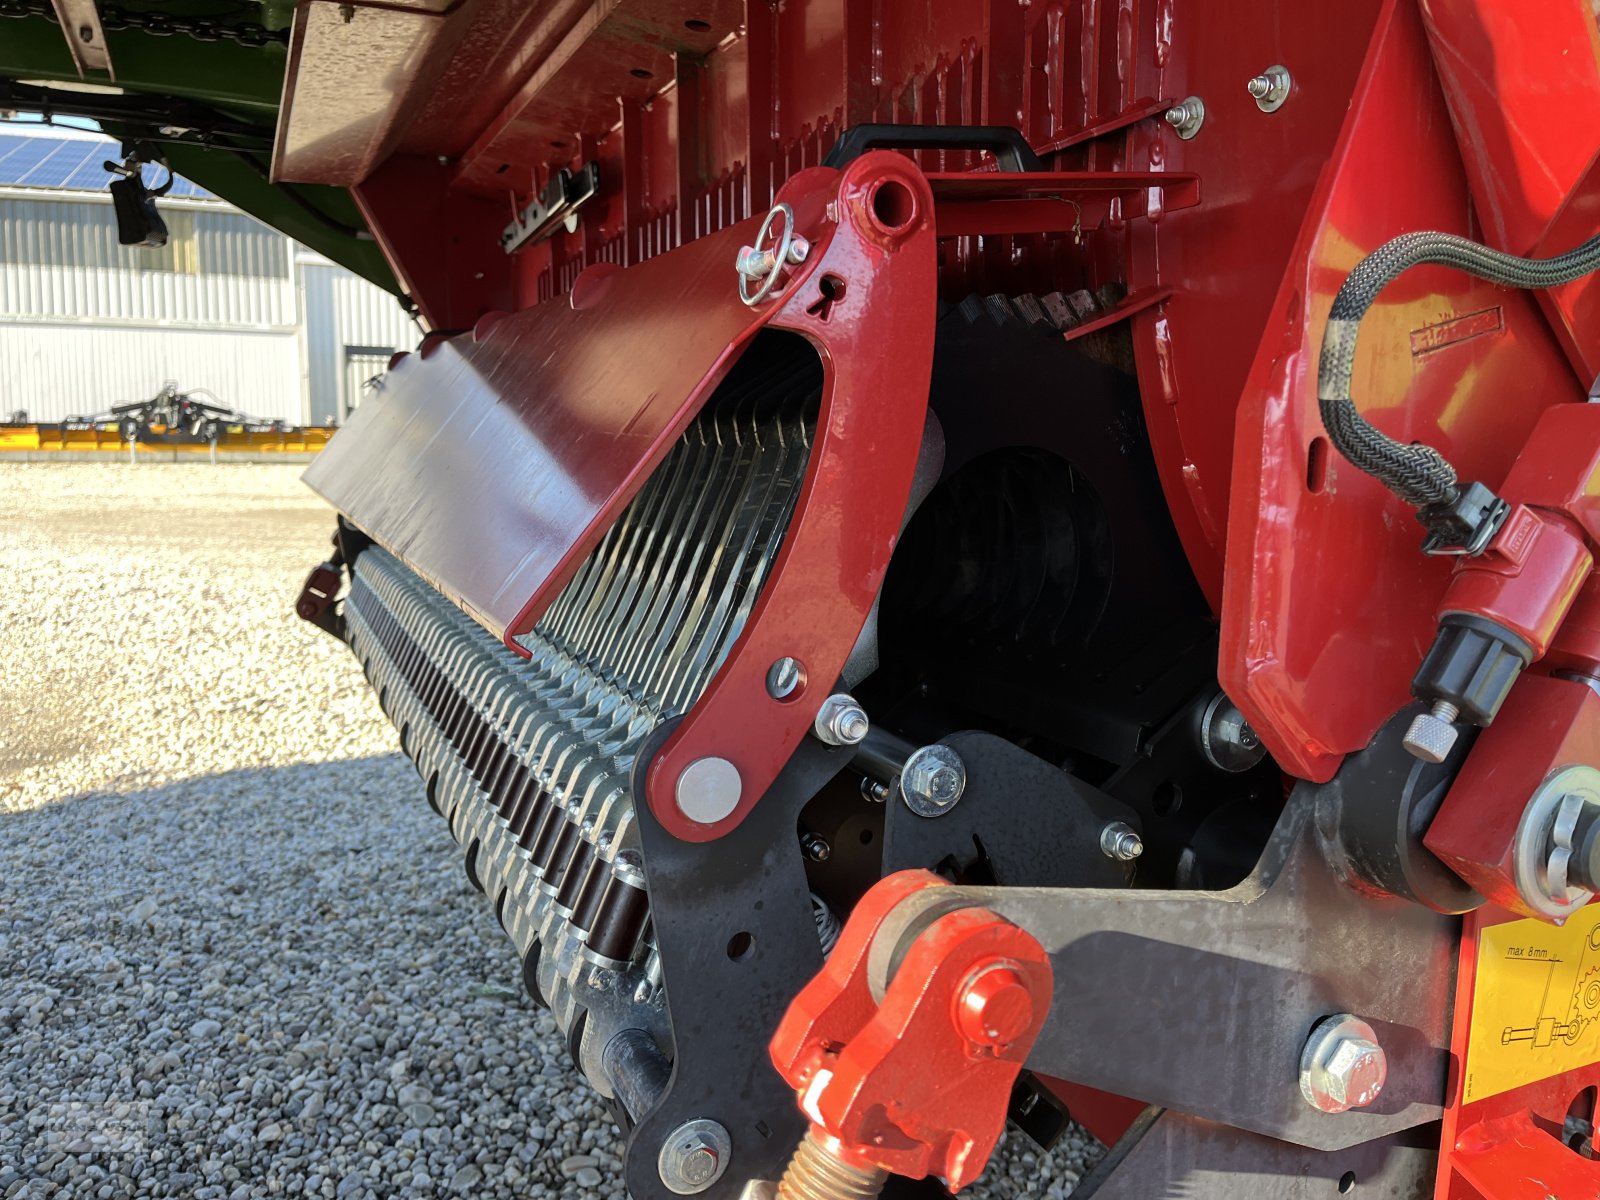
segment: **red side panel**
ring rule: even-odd
[[[1433,637],[1433,609],[1445,589],[1451,563],[1419,554],[1422,531],[1408,508],[1333,451],[1325,436],[1316,399],[1317,360],[1328,306],[1347,273],[1364,255],[1394,235],[1421,228],[1475,236],[1466,177],[1454,142],[1438,135],[1450,123],[1419,14],[1410,0],[1397,0],[1386,10],[1347,123],[1294,251],[1239,407],[1222,624],[1221,680],[1286,771],[1317,781],[1331,777],[1344,754],[1365,746],[1382,721],[1409,701],[1409,682]],[[1584,394],[1530,293],[1504,290],[1443,269],[1416,269],[1388,287],[1362,324],[1353,395],[1369,420],[1391,436],[1434,444],[1469,478],[1498,487],[1545,406],[1582,399]]]

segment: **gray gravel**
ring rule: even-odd
[[[0,1197],[192,1196],[204,1200],[284,1195],[359,1200],[396,1196],[619,1197],[620,1136],[570,1067],[551,1023],[521,992],[515,955],[482,898],[468,887],[446,828],[422,800],[416,778],[347,650],[293,618],[288,607],[303,575],[325,546],[332,519],[287,466],[0,465],[0,872]],[[973,1196],[1065,1196],[1098,1148],[1080,1134],[1047,1157],[1012,1136]]]

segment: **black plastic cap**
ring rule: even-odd
[[[1485,727],[1494,719],[1515,681],[1532,659],[1531,648],[1519,636],[1491,621],[1463,614],[1448,614],[1442,620],[1434,642],[1414,678],[1411,690],[1418,699],[1428,702],[1445,701],[1457,707],[1461,719]]]

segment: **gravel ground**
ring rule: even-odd
[[[399,1196],[620,1197],[620,1136],[568,1063],[552,1024],[522,993],[514,954],[483,899],[468,887],[448,831],[422,800],[416,777],[348,651],[291,616],[289,603],[332,528],[329,512],[298,482],[298,466],[0,465],[0,905],[0,1197],[190,1196],[207,1200],[283,1195],[358,1200]],[[1066,1196],[1095,1150],[1080,1134],[1049,1155],[1035,1155],[1019,1135],[1009,1139],[975,1197]]]

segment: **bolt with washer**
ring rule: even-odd
[[[1165,122],[1174,129],[1180,139],[1187,140],[1192,139],[1200,130],[1205,120],[1206,112],[1203,100],[1197,96],[1190,96],[1167,110],[1164,115]]]
[[[1100,839],[1100,848],[1107,857],[1117,861],[1127,862],[1135,860],[1142,855],[1144,849],[1141,835],[1124,821],[1114,821],[1109,823],[1102,829]]]
[[[948,746],[936,743],[916,750],[905,760],[898,782],[902,800],[917,816],[938,817],[948,811],[962,798],[967,780],[965,766],[957,753]]]
[[[1277,111],[1288,98],[1292,85],[1292,78],[1287,68],[1281,65],[1273,65],[1247,82],[1247,90],[1261,111],[1268,113]]]
[[[1321,1020],[1313,1029],[1302,1052],[1299,1077],[1300,1089],[1307,1103],[1319,1111],[1332,1114],[1369,1106],[1377,1100],[1386,1082],[1387,1068],[1386,1056],[1369,1024],[1350,1014],[1337,1014]]]
[[[1219,692],[1208,704],[1201,721],[1201,742],[1204,756],[1210,764],[1220,770],[1235,773],[1249,770],[1262,760],[1266,752],[1258,736],[1239,710],[1225,694]]]
[[[705,1191],[726,1172],[731,1152],[731,1139],[726,1129],[717,1122],[705,1118],[686,1122],[675,1129],[665,1140],[658,1155],[658,1173],[664,1185],[675,1194],[690,1195]]]
[[[854,698],[844,693],[836,693],[826,698],[818,712],[813,727],[814,736],[826,744],[836,746],[856,745],[865,739],[870,728],[870,722],[864,710]]]

